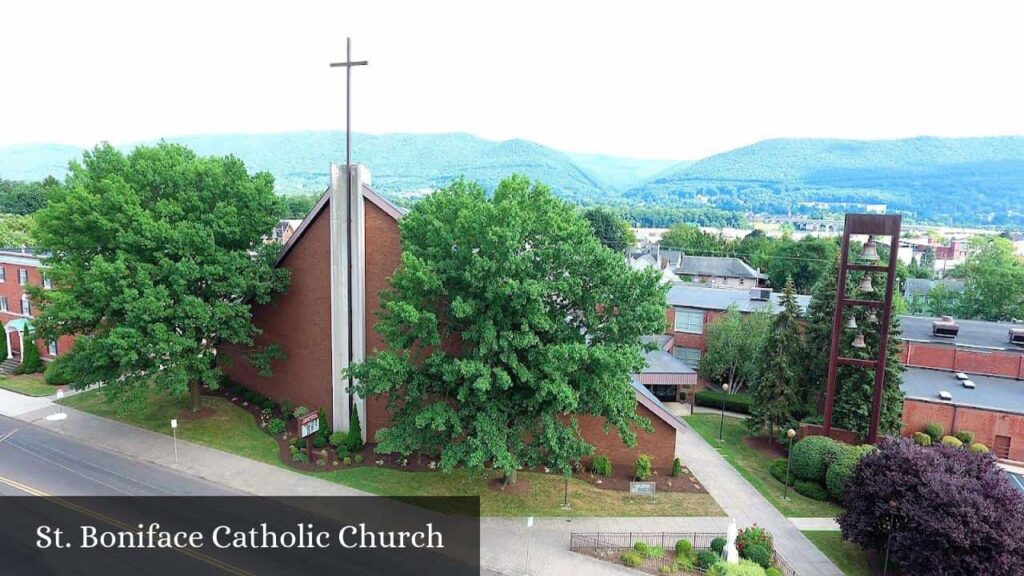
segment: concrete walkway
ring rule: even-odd
[[[757,524],[771,532],[774,538],[775,547],[800,576],[842,576],[842,572],[812,543],[805,537],[795,525],[778,511],[752,486],[710,445],[684,422],[684,430],[677,432],[677,455],[731,518],[741,527]]]
[[[19,417],[24,414],[33,412],[54,406],[50,397],[34,397],[21,394],[0,388],[0,414],[12,417]]]
[[[789,518],[789,521],[801,531],[839,531],[840,527],[834,518],[816,518],[811,517],[807,518]]]
[[[689,403],[671,402],[665,402],[666,409],[674,415],[681,418],[691,415],[691,406]],[[722,414],[722,410],[703,406],[694,406],[692,409],[693,414],[704,414],[709,413],[718,415]],[[724,416],[742,419],[747,419],[749,415],[729,411],[725,411]]]

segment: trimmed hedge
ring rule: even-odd
[[[721,537],[717,537],[712,540],[710,545],[710,549],[715,553],[719,555],[722,554],[727,543],[726,539]]]
[[[788,459],[780,458],[773,461],[769,469],[771,475],[777,480],[782,483],[788,483],[791,487],[796,479],[790,470],[788,478],[786,477],[787,473]]]
[[[826,487],[831,498],[840,503],[843,501],[848,480],[857,464],[863,456],[875,450],[873,446],[867,445],[857,446],[841,445],[833,462],[829,464],[826,474]]]
[[[767,568],[771,566],[772,562],[772,555],[765,546],[758,544],[754,544],[744,548],[743,554],[745,558],[755,562],[763,568]]]
[[[931,437],[933,443],[938,443],[945,434],[944,429],[942,425],[934,422],[932,422],[925,425],[922,431],[926,434]]]
[[[915,432],[913,435],[913,439],[916,444],[923,447],[927,447],[932,445],[932,441],[931,436],[923,432]]]
[[[797,480],[794,484],[794,488],[797,493],[809,498],[820,501],[825,501],[829,500],[830,495],[827,489],[820,483],[815,481],[801,480]]]
[[[713,408],[721,409],[723,405],[723,397],[725,401],[725,410],[745,414],[750,414],[751,409],[752,399],[750,395],[745,393],[737,393],[731,394],[713,390],[703,390],[695,394],[695,399],[696,405]]]
[[[970,451],[975,454],[982,453],[989,453],[989,448],[985,445],[981,443],[974,443],[970,445]]]
[[[795,444],[790,454],[791,468],[792,473],[799,479],[820,483],[824,482],[829,458],[835,449],[836,442],[831,438],[823,436],[808,436]]]
[[[697,564],[701,569],[707,570],[720,560],[720,555],[708,550],[697,552]]]
[[[969,446],[973,444],[975,439],[975,432],[963,430],[953,435],[964,445]]]
[[[942,445],[951,447],[956,448],[963,448],[963,442],[957,438],[953,436],[944,436],[941,441]]]

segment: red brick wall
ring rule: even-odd
[[[667,323],[667,333],[673,336],[673,345],[683,347],[700,349],[702,353],[706,352],[706,344],[704,334],[696,334],[684,332],[676,332],[674,328],[675,324],[675,307],[668,307],[666,313]],[[704,326],[717,321],[725,315],[726,311],[704,311]],[[706,389],[709,383],[704,378],[698,377],[694,392]]]
[[[970,373],[1024,379],[1024,354],[1008,352],[982,351],[959,348],[953,345],[933,344],[904,341],[901,358],[905,365],[938,369],[950,371],[962,371]]]
[[[375,352],[386,348],[384,341],[374,328],[377,321],[377,312],[380,307],[380,293],[389,287],[389,279],[400,264],[401,249],[398,222],[374,204],[367,201],[365,205],[365,244],[366,266],[365,270],[366,354],[368,358]],[[386,408],[386,397],[366,398],[366,422],[362,423],[365,430],[368,441],[373,441],[377,430],[388,425],[389,419]]]
[[[920,432],[927,423],[936,422],[943,426],[946,433],[951,435],[960,431],[970,431],[975,433],[975,441],[985,444],[991,449],[994,445],[996,435],[1011,437],[1009,460],[1024,461],[1024,415],[919,400],[908,399],[904,401],[903,418],[904,427],[903,436],[910,436],[915,432]]]
[[[25,291],[23,286],[19,284],[18,275],[18,270],[24,267],[28,272],[28,283],[35,286],[41,286],[43,282],[39,267],[22,264],[0,263],[5,270],[5,281],[0,284],[0,296],[6,296],[8,300],[8,312],[0,312],[0,323],[5,325],[12,320],[24,317],[21,313],[21,299]],[[73,348],[74,336],[63,336],[58,339],[58,355],[65,353]],[[51,360],[55,357],[49,356],[47,344],[42,340],[37,340],[36,345],[43,360]],[[20,355],[21,351],[18,338],[12,333],[11,338],[12,352]],[[32,304],[32,316],[38,315],[39,309],[37,305]]]
[[[632,466],[640,454],[650,455],[654,468],[670,468],[675,455],[676,430],[653,414],[645,406],[637,404],[637,413],[651,421],[653,432],[637,431],[637,444],[632,448],[626,447],[619,437],[617,430],[612,427],[606,435],[603,428],[606,421],[602,418],[592,417],[583,417],[579,419],[580,432],[587,442],[595,446],[595,454],[608,456],[612,463],[618,466]]]
[[[226,347],[221,353],[233,359],[223,370],[231,379],[278,401],[290,400],[295,406],[303,405],[313,410],[323,407],[332,419],[330,280],[330,235],[329,208],[324,208],[283,260],[282,265],[291,271],[291,283],[288,289],[266,305],[253,307],[253,321],[263,332],[256,340],[257,345],[278,344],[285,354],[285,360],[272,362],[272,378],[262,378],[244,356],[244,350]]]

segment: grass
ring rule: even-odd
[[[712,414],[696,414],[685,418],[686,422],[712,446],[716,448],[729,463],[782,514],[788,517],[836,517],[841,510],[836,504],[809,499],[795,492],[791,487],[788,492],[789,500],[783,500],[785,486],[771,475],[769,469],[774,457],[744,445],[743,438],[748,434],[743,419],[731,417],[725,417],[724,434],[724,441],[718,441],[720,421],[720,415]]]
[[[25,374],[23,375],[0,376],[0,387],[20,394],[37,397],[42,397],[52,395],[57,392],[57,386],[50,385],[45,383],[43,378],[43,374]]]
[[[865,553],[858,545],[841,540],[840,531],[804,531],[803,534],[820,550],[847,576],[874,576],[874,573],[870,567]]]
[[[488,516],[722,516],[725,514],[709,494],[661,493],[655,498],[630,498],[628,493],[598,489],[582,480],[572,479],[569,483],[570,510],[563,510],[560,506],[564,499],[565,482],[561,476],[526,472],[519,473],[520,481],[530,484],[526,494],[516,495],[492,489],[489,483],[501,474],[492,470],[458,470],[448,474],[437,472],[411,472],[367,466],[308,473],[316,477],[380,495],[401,496],[480,496],[481,514]],[[195,420],[183,419],[181,415],[186,406],[185,400],[153,393],[141,409],[121,414],[108,403],[100,390],[91,390],[63,399],[62,404],[93,414],[169,435],[171,418],[179,418],[178,437],[183,439],[273,465],[284,467],[278,458],[276,442],[258,429],[251,415],[225,399],[217,397],[202,397],[203,406],[211,415]]]

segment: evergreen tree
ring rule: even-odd
[[[826,268],[821,277],[814,287],[807,313],[805,334],[807,353],[803,362],[804,366],[798,397],[803,404],[817,407],[821,403],[826,386],[828,359],[831,343],[832,326],[838,277],[838,262],[834,260]]]
[[[805,353],[805,346],[802,330],[800,309],[795,296],[795,288],[792,278],[787,278],[780,302],[782,308],[773,321],[760,352],[763,370],[752,390],[751,416],[747,425],[753,430],[768,429],[770,437],[774,437],[775,428],[793,419],[793,411],[797,402],[801,363]]]
[[[26,324],[23,333],[23,340],[22,363],[19,371],[24,374],[30,374],[42,372],[43,368],[38,348],[33,338],[33,334]]]
[[[358,453],[363,449],[364,445],[362,438],[361,424],[358,410],[353,406],[351,413],[349,430],[346,437],[346,445],[350,451]]]

